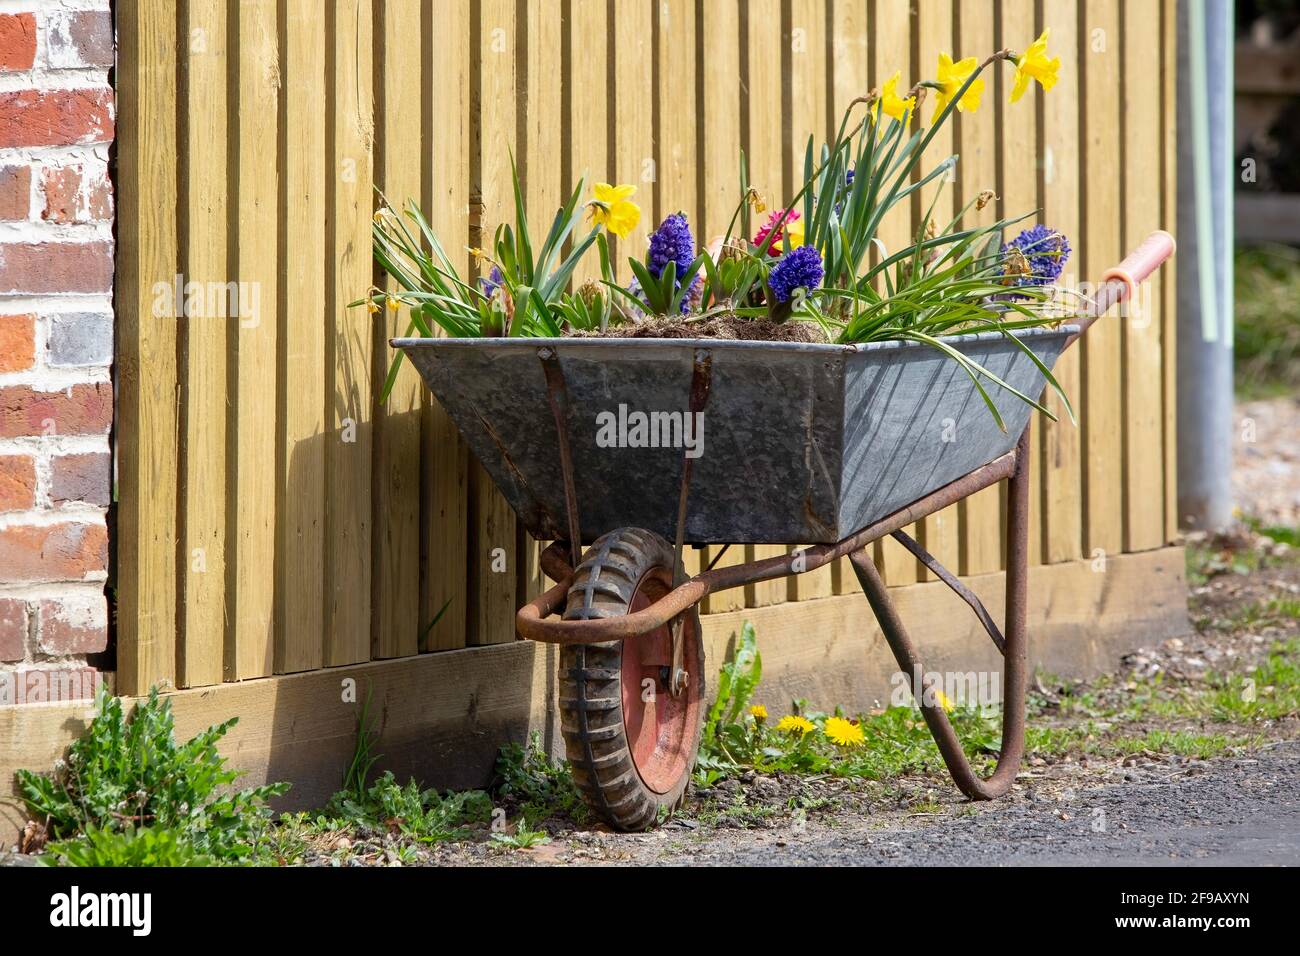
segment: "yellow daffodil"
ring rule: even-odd
[[[935,697],[936,701],[943,710],[948,713],[952,713],[955,706],[953,701],[946,695],[942,689],[935,688]]]
[[[937,82],[940,88],[936,96],[935,118],[939,115],[958,93],[965,82],[977,68],[978,62],[975,57],[968,57],[955,63],[947,53],[941,53],[939,57]],[[983,78],[976,78],[957,102],[956,107],[960,112],[973,112],[978,109],[985,84]]]
[[[776,730],[780,732],[806,734],[810,732],[814,729],[814,725],[804,717],[795,715],[787,715],[782,717],[776,726]]]
[[[587,204],[590,208],[592,221],[620,238],[626,238],[639,223],[641,209],[629,199],[637,191],[634,185],[622,185],[614,186],[607,183],[596,183],[593,188],[594,198]]]
[[[832,742],[840,746],[853,746],[861,744],[864,740],[864,735],[862,729],[859,725],[840,717],[829,717],[825,723],[825,734]]]
[[[884,83],[879,97],[871,107],[873,122],[879,122],[879,115],[882,110],[887,115],[899,121],[906,122],[908,114],[915,108],[916,99],[915,95],[905,98],[900,97],[897,92],[897,87],[900,80],[901,71],[896,71],[894,75]]]
[[[793,249],[804,245],[805,241],[805,229],[803,219],[797,219],[795,220],[787,220],[783,228],[784,232],[784,236],[788,238],[790,248]]]
[[[1049,58],[1047,52],[1047,42],[1050,30],[1046,29],[1016,61],[1016,69],[1014,83],[1010,97],[1012,103],[1017,102],[1027,90],[1031,80],[1036,80],[1042,87],[1044,91],[1050,91],[1056,83],[1060,64],[1060,58]]]
[[[763,721],[767,719],[768,715],[766,708],[762,705],[754,705],[749,708],[750,715],[757,721]]]

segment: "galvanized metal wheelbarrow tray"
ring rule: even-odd
[[[867,550],[879,538],[891,534],[970,605],[1005,658],[1003,740],[996,770],[984,781],[971,768],[942,707],[921,701],[922,711],[958,787],[973,800],[997,797],[1011,786],[1023,752],[1029,423],[1031,407],[998,387],[988,389],[1007,426],[1000,430],[966,372],[931,346],[895,342],[854,346],[710,340],[564,339],[397,339],[530,534],[556,541],[543,552],[542,567],[557,584],[517,613],[518,631],[524,638],[586,649],[637,638],[643,673],[661,673],[673,699],[703,694],[702,660],[689,654],[699,630],[695,606],[712,592],[813,570],[847,555],[901,667],[912,681],[925,672]],[[1005,636],[976,597],[901,528],[1002,480],[1008,480]],[[595,809],[618,827],[638,830],[652,813],[622,794],[627,782],[602,773],[601,761],[622,769],[616,753],[597,757],[587,723],[590,668],[580,660],[561,675],[578,678],[577,725],[565,729],[576,777]],[[1110,306],[1122,301],[1174,250],[1172,236],[1158,231],[1101,279],[1090,313],[1072,325],[1016,333],[1047,368]],[[659,774],[655,748],[695,749],[689,728],[664,726],[660,712],[650,718],[626,683],[638,673],[624,658],[620,739],[628,746],[630,766],[654,802],[665,794],[679,800],[685,779],[656,791],[655,777],[689,774],[689,759]],[[1024,351],[995,331],[946,341],[1028,396],[1041,394],[1046,378]],[[684,575],[681,554],[686,544],[805,544],[796,561],[784,556]],[[639,585],[617,594],[612,570],[638,556],[633,545],[657,535],[674,543],[670,580],[648,600]],[[699,716],[671,703],[658,705],[679,723]],[[573,541],[596,545],[579,564],[571,559]],[[609,551],[614,529],[636,529]],[[610,804],[613,797],[636,805],[625,814]]]

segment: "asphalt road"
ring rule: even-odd
[[[1300,742],[1291,739],[1244,758],[1228,758],[1197,765],[1194,771],[1161,769],[1126,771],[1123,782],[1083,788],[1061,799],[1027,799],[1001,804],[996,810],[927,823],[870,830],[851,825],[831,831],[809,829],[803,833],[771,831],[758,841],[707,840],[696,844],[685,854],[665,853],[658,862],[742,865],[968,865],[1246,865],[1300,865]]]

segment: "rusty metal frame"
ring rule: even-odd
[[[631,639],[679,619],[709,594],[753,583],[813,571],[847,555],[896,660],[913,685],[922,687],[922,700],[917,702],[955,783],[970,799],[993,799],[1005,793],[1014,781],[1024,750],[1027,643],[1026,631],[1028,558],[1029,445],[1033,419],[1021,434],[1015,449],[833,545],[820,545],[801,550],[798,566],[786,556],[717,568],[719,553],[704,571],[685,581],[681,561],[691,462],[684,458],[676,533],[673,590],[652,605],[622,617],[568,621],[552,617],[562,611],[575,570],[570,550],[581,552],[577,504],[565,416],[567,399],[562,372],[553,349],[540,350],[557,430],[572,547],[555,541],[541,555],[542,569],[557,584],[519,610],[516,619],[518,633],[527,640],[563,644],[590,644]],[[1003,709],[1001,746],[994,772],[982,779],[971,766],[942,705],[933,699],[920,658],[868,550],[872,543],[887,535],[891,535],[969,605],[1003,656]],[[1006,538],[1005,620],[1001,631],[977,596],[902,529],[1004,479],[1008,482]],[[1093,314],[1085,318],[1072,342],[1112,305],[1125,299],[1128,289],[1114,280],[1103,283],[1096,297]],[[702,409],[709,391],[709,357],[706,349],[696,356],[690,400],[691,411]]]

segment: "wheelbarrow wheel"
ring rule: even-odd
[[[656,825],[662,811],[674,808],[684,797],[700,742],[704,696],[703,649],[698,611],[693,608],[681,617],[686,685],[678,696],[671,694],[672,638],[670,625],[624,641],[561,647],[559,672],[562,730],[575,781],[592,811],[620,831],[643,831]],[[660,535],[640,529],[624,528],[605,535],[592,546],[577,569],[567,597],[565,620],[616,617],[648,606],[672,591],[674,551]]]

